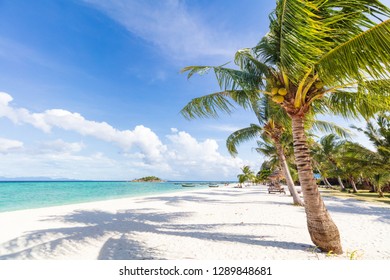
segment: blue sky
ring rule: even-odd
[[[154,175],[173,180],[222,180],[235,179],[241,165],[248,164],[257,170],[263,158],[251,150],[255,142],[242,145],[237,158],[229,157],[224,144],[226,137],[236,129],[244,127],[255,120],[250,112],[237,111],[232,117],[223,117],[217,120],[185,120],[179,113],[182,107],[194,97],[218,90],[213,74],[188,80],[179,70],[188,65],[218,65],[231,61],[236,50],[255,45],[268,29],[268,15],[274,6],[274,1],[242,0],[238,1],[206,0],[189,1],[171,0],[162,1],[148,0],[40,0],[33,1],[0,0],[0,162],[0,177],[42,176],[56,178],[123,180],[149,175]]]

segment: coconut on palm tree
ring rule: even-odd
[[[233,105],[229,98],[243,106],[248,106],[250,98],[256,98],[256,94],[264,93],[272,96],[273,101],[281,106],[291,119],[295,155],[299,178],[304,196],[308,230],[314,244],[323,250],[338,254],[342,253],[339,231],[329,214],[321,197],[314,177],[305,129],[306,117],[318,110],[346,116],[362,116],[369,117],[379,111],[389,110],[390,102],[389,90],[390,42],[390,10],[378,1],[356,0],[347,1],[337,0],[328,1],[322,0],[303,1],[297,0],[277,0],[275,9],[270,18],[270,29],[268,33],[253,50],[247,49],[243,50],[236,55],[236,61],[244,71],[221,67],[198,66],[185,67],[184,71],[189,71],[189,77],[196,73],[202,73],[212,68],[215,72],[223,91],[194,100],[191,105],[184,109],[186,117],[204,116],[215,113],[220,110],[230,113]]]

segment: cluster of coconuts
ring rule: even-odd
[[[285,88],[279,88],[275,87],[271,89],[272,99],[275,102],[280,104],[281,103],[284,101],[284,97],[287,93],[287,89]]]

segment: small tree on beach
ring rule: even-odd
[[[252,182],[254,181],[256,176],[255,176],[253,171],[251,170],[250,166],[246,165],[242,167],[241,170],[244,173],[237,175],[237,179],[238,178],[240,184],[242,184],[248,181]]]
[[[360,114],[369,118],[379,111],[387,111],[390,105],[389,84],[390,74],[388,70],[390,66],[390,20],[381,20],[390,17],[390,10],[378,1],[356,0],[347,1],[335,0],[330,1],[322,0],[303,1],[297,0],[277,0],[275,9],[270,18],[270,31],[254,49],[246,49],[236,53],[236,60],[243,69],[251,69],[245,72],[223,67],[195,66],[186,67],[183,71],[189,71],[189,77],[196,73],[203,73],[213,68],[223,91],[197,100],[193,100],[193,105],[185,108],[186,117],[203,116],[221,110],[230,113],[232,105],[227,97],[244,106],[248,106],[248,100],[254,99],[256,94],[266,94],[272,96],[272,100],[284,110],[291,119],[295,158],[300,182],[304,196],[308,230],[314,244],[324,251],[342,254],[342,248],[338,229],[331,218],[320,195],[313,172],[310,151],[308,146],[305,125],[308,116],[319,111],[351,117],[355,117]],[[256,56],[254,60],[252,51]]]

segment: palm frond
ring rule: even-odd
[[[330,122],[318,120],[315,120],[312,124],[312,129],[322,132],[330,133],[334,133],[339,136],[343,138],[351,138],[351,131],[350,131],[347,129],[337,125],[337,124]]]
[[[250,140],[258,138],[262,132],[262,128],[259,126],[255,124],[251,124],[249,127],[241,129],[232,133],[227,139],[226,142],[226,146],[229,152],[232,156],[236,156],[238,152],[237,151],[237,146],[242,143]]]
[[[318,102],[319,104],[323,103],[324,107],[330,112],[340,115],[346,118],[357,118],[362,117],[366,119],[373,117],[376,113],[381,112],[389,111],[390,101],[389,97],[373,94],[369,94],[365,92],[361,91],[347,91],[339,90],[326,97],[322,100]]]
[[[267,158],[268,158],[268,163],[271,168],[274,168],[279,166],[279,160],[278,156],[277,151],[274,145],[269,143],[264,139],[257,141],[257,148],[255,148],[256,152],[263,155]]]
[[[251,99],[256,99],[258,95],[258,92],[250,92],[248,95],[248,92],[243,90],[234,90],[230,91],[226,91],[218,92],[196,98],[192,99],[180,112],[186,119],[203,118],[218,118],[220,113],[231,114],[236,108],[234,104],[236,104],[246,109],[251,108]]]
[[[365,45],[374,45],[370,48],[363,49],[366,53],[371,50],[381,50],[381,56],[384,54],[382,50],[388,50],[388,32],[384,33],[385,27],[375,27],[378,22],[390,16],[390,9],[376,0],[356,0],[352,1],[338,0],[314,0],[308,1],[278,0],[276,8],[270,17],[270,32],[263,38],[255,49],[256,53],[267,61],[271,61],[280,68],[286,70],[290,79],[297,83],[311,67],[317,65],[319,60],[323,60],[341,46],[353,40],[357,41],[356,46],[365,39]],[[363,66],[366,61],[362,60],[358,64],[363,67],[358,67],[356,71],[366,71],[372,74],[383,74],[378,70],[377,63],[367,67]],[[327,74],[324,79],[329,82],[334,64],[334,58],[328,58],[333,62],[326,66]],[[337,61],[343,62],[342,58],[351,58],[340,54]],[[384,42],[378,42],[377,38],[384,39]],[[360,35],[367,32],[372,35]],[[340,70],[340,75],[346,71]],[[385,22],[380,26],[387,26]],[[337,81],[333,78],[332,82]],[[387,36],[387,39],[382,38]]]
[[[288,130],[291,126],[291,120],[288,116],[285,110],[281,110],[279,105],[274,102],[271,101],[271,97],[267,95],[263,95],[259,101],[259,110],[263,112],[263,116],[264,116],[262,125],[263,124],[264,124],[270,120],[271,119]]]
[[[390,77],[389,69],[390,65],[390,20],[386,21],[373,27],[343,43],[322,56],[322,58],[316,63],[317,69],[322,80],[329,85],[337,84],[341,82],[360,81],[365,81],[369,77],[376,79],[385,79]]]
[[[236,52],[234,63],[240,67],[240,69],[251,73],[259,77],[265,77],[269,76],[269,67],[255,58],[252,53],[252,49],[246,48],[245,49],[241,49]],[[263,86],[263,82],[261,80],[261,86]]]
[[[324,136],[319,140],[320,146],[320,153],[325,157],[329,159],[330,158],[334,156],[343,146],[346,141],[340,139],[337,135],[333,134],[329,134]]]
[[[272,32],[268,32],[253,49],[253,51],[256,55],[257,59],[258,59],[263,62],[267,65],[277,65],[280,61],[280,57],[279,52],[280,48],[279,43],[279,39],[276,35],[276,34]],[[271,16],[270,18],[271,21],[274,20]]]
[[[378,1],[356,0],[351,1],[339,0],[334,0],[330,1],[325,1],[322,6],[324,13],[324,23],[332,27],[332,38],[336,46],[345,42],[358,35],[363,31],[371,28],[379,22],[383,22],[383,18],[388,18],[390,15],[390,9]]]
[[[216,76],[219,86],[223,90],[239,90],[243,89],[246,90],[251,90],[258,89],[259,85],[263,83],[261,76],[257,76],[255,73],[228,68],[223,67],[224,65],[220,66],[187,66],[180,71],[183,73],[188,72],[187,79],[191,78],[194,74],[198,74],[202,75],[207,73],[211,70],[213,70]]]
[[[333,43],[327,40],[332,29],[322,21],[321,6],[324,2],[323,0],[303,1],[279,0],[274,13],[271,17],[271,23],[270,28],[273,35],[280,44],[275,43],[272,45],[279,47],[280,63],[281,68],[288,70],[289,78],[296,82],[300,80],[303,75],[308,72],[310,68],[314,65],[318,58],[321,57],[325,50],[331,49]]]
[[[192,99],[180,112],[186,119],[203,118],[209,118],[207,117],[218,118],[220,112],[231,114],[235,109],[230,97],[229,92],[219,92]]]
[[[379,96],[383,99],[383,102],[389,102],[390,98],[390,79],[379,79],[377,80],[369,80],[363,81],[358,84],[358,90],[360,93],[364,93],[370,95],[376,94],[374,95]]]

